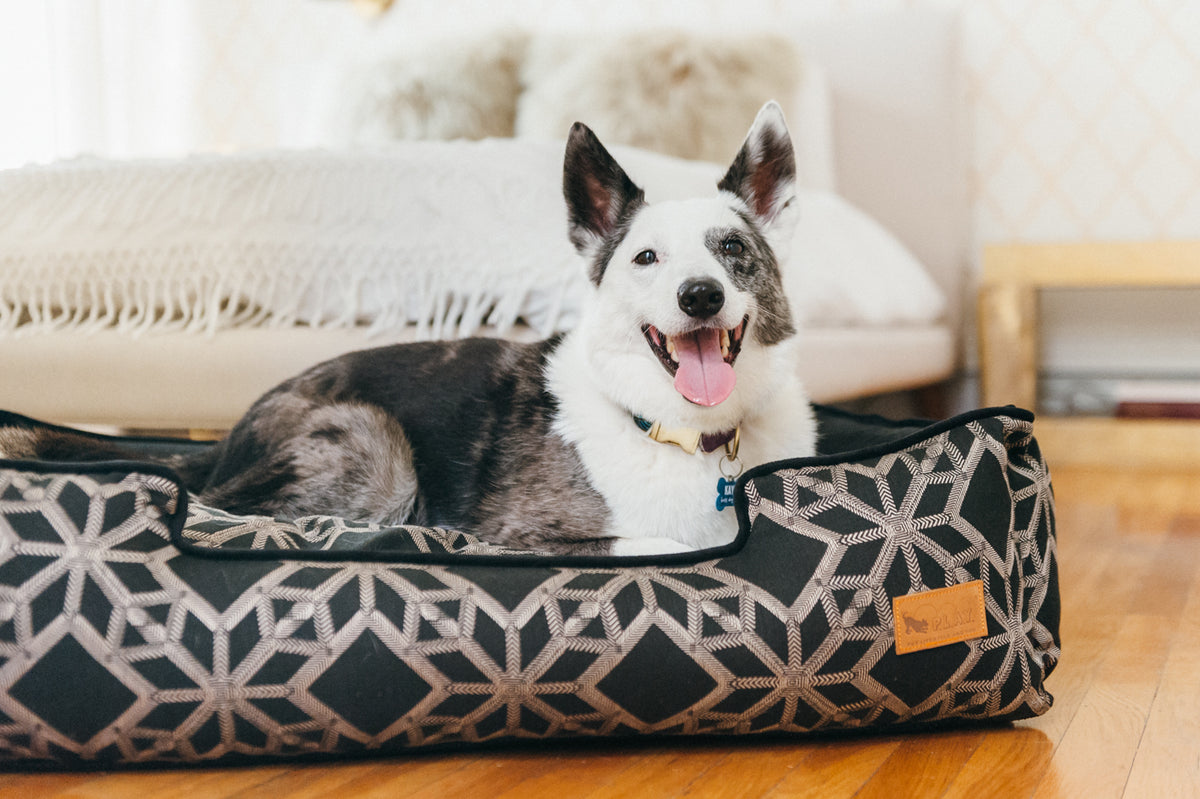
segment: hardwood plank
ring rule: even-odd
[[[814,747],[814,751],[789,772],[787,776],[765,795],[774,799],[785,797],[789,799],[840,799],[854,797],[901,745],[903,739],[893,736],[883,737],[869,736],[865,738],[823,743]]]
[[[1022,723],[1044,733],[1055,746],[1060,742],[1083,702],[1112,643],[1124,614],[1141,586],[1152,577],[1151,570],[1156,554],[1154,537],[1132,550],[1119,527],[1119,517],[1112,507],[1081,505],[1067,507],[1061,515],[1059,536],[1060,578],[1062,585],[1062,617],[1060,632],[1063,643],[1063,661],[1049,679],[1047,686],[1056,699],[1053,708],[1044,716]],[[1105,487],[1108,496],[1112,496],[1110,485]]]
[[[1137,469],[1133,470],[1066,466],[1052,471],[1056,494],[1068,501],[1058,503],[1059,527],[1069,535],[1073,530],[1085,535],[1089,543],[1087,552],[1095,552],[1097,525],[1105,525],[1106,535],[1126,541],[1147,535],[1158,537],[1190,515],[1200,515],[1200,472],[1187,472]],[[1106,514],[1112,516],[1111,524],[1103,520]],[[1079,560],[1089,557],[1086,553]]]
[[[1012,732],[1026,731],[1032,735],[1019,743],[997,733],[989,736],[964,767],[946,795],[950,797],[965,797],[980,792],[993,782],[1010,787],[1003,795],[1022,795],[1017,786],[1035,786],[1059,757],[1054,748],[1076,724],[1087,726],[1090,715],[1085,703],[1098,680],[1103,681],[1106,658],[1125,644],[1117,640],[1121,621],[1133,611],[1159,616],[1169,625],[1178,618],[1195,570],[1197,544],[1168,533],[1155,512],[1123,520],[1115,538],[1099,553],[1093,548],[1091,539],[1071,538],[1065,545],[1064,585],[1074,583],[1075,591],[1067,594],[1064,606],[1064,668],[1050,677],[1049,685],[1056,698],[1055,706],[1043,717],[1023,723]],[[1112,483],[1097,487],[1114,500],[1121,495]],[[1128,524],[1142,531],[1131,536]],[[1143,675],[1153,685],[1156,674]],[[1082,564],[1087,570],[1072,571]],[[1166,493],[1158,498],[1168,502]]]
[[[239,795],[249,798],[287,796],[291,799],[305,799],[342,792],[344,787],[366,775],[374,774],[382,767],[376,763],[361,763],[357,764],[344,764],[333,770],[326,765],[295,765],[243,791]]]
[[[726,747],[709,744],[697,746],[686,741],[679,741],[666,749],[638,758],[625,769],[594,791],[581,796],[590,799],[609,799],[641,794],[650,797],[670,797],[686,791],[726,757],[728,751]]]
[[[711,797],[715,799],[750,799],[763,796],[783,781],[789,773],[807,758],[812,751],[802,743],[781,744],[781,742],[751,747],[738,747],[705,772],[701,780],[692,782],[680,795],[687,797]]]
[[[249,769],[240,768],[207,769],[199,771],[194,778],[181,779],[178,773],[164,775],[175,777],[169,789],[155,791],[152,795],[157,799],[193,799],[198,796],[213,799],[224,797],[238,796],[289,771],[292,766],[275,765]],[[140,797],[149,786],[133,786],[133,791],[129,792],[122,790],[108,794],[109,796]]]
[[[1055,743],[1044,731],[1030,726],[1015,726],[989,732],[954,778],[945,794],[944,799],[977,799],[988,796],[1013,797],[1030,794],[1032,785],[1051,765]]]
[[[265,799],[286,796],[290,799],[317,799],[333,795],[343,795],[359,797],[382,796],[395,796],[397,785],[406,793],[415,792],[449,775],[460,772],[478,759],[477,754],[437,756],[417,755],[411,758],[355,763],[336,766],[304,766],[294,767],[273,780],[257,785],[254,789],[238,793],[239,798],[261,797]]]
[[[940,796],[983,740],[986,732],[974,730],[959,731],[916,735],[906,738],[856,796],[862,799],[928,796]]]
[[[474,796],[504,791],[544,769],[545,758],[534,755],[498,752],[485,757],[478,758],[442,777],[419,787],[415,787],[395,794],[410,797]]]
[[[1193,573],[1188,599],[1172,641],[1162,680],[1131,770],[1125,796],[1131,799],[1194,795],[1200,785],[1200,699],[1195,670],[1200,662],[1200,567],[1195,567]],[[1191,533],[1194,543],[1200,546],[1200,524]]]
[[[71,790],[74,786],[94,778],[89,774],[35,773],[8,773],[0,772],[0,799],[26,799],[26,797],[45,797]]]
[[[638,759],[626,769],[615,775],[608,783],[585,795],[589,799],[605,799],[641,795],[659,797],[676,796],[703,779],[708,772],[728,755],[728,748],[711,745],[695,746],[684,742],[680,742],[670,748],[652,753]]]
[[[177,799],[196,796],[213,797],[229,796],[241,790],[271,779],[287,767],[270,766],[257,769],[198,769],[185,772],[187,778],[181,778],[181,773],[173,770],[110,772],[91,774],[88,779],[74,784],[64,791],[52,791],[41,795],[48,796],[90,797],[96,799],[125,799],[129,797],[152,797],[156,799]]]
[[[552,797],[572,797],[585,795],[605,786],[618,773],[631,766],[634,761],[628,750],[609,750],[602,748],[598,751],[582,749],[577,751],[561,752],[552,757],[542,757],[534,762],[541,767],[535,769],[535,773],[506,790],[493,794],[498,799],[526,799],[539,796]]]
[[[1170,535],[1161,545],[1151,568],[1152,577],[1136,595],[1134,608],[1139,615],[1158,615],[1175,624],[1181,623],[1184,607],[1189,600],[1189,592],[1193,584],[1195,570],[1200,559],[1200,541],[1192,537]]]
[[[1040,731],[1056,746],[1062,739],[1083,702],[1096,676],[1099,666],[1112,643],[1113,631],[1078,634],[1080,630],[1065,621],[1072,616],[1081,615],[1080,611],[1064,607],[1064,624],[1062,625],[1063,653],[1062,661],[1048,680],[1048,689],[1054,697],[1054,705],[1044,716],[1022,722],[1023,726]],[[1112,559],[1107,562],[1109,569],[1119,568],[1119,560]]]
[[[1165,617],[1130,614],[1125,618],[1105,660],[1055,754],[1051,766],[1034,797],[1085,796],[1095,799],[1108,796],[1119,797],[1133,762],[1157,687],[1166,646],[1174,627]]]

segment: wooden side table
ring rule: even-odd
[[[977,315],[982,404],[987,406],[1011,404],[1032,409],[1036,406],[1039,353],[1038,334],[1038,292],[1047,288],[1200,287],[1200,241],[1177,241],[998,245],[985,247]],[[1124,420],[1078,417],[1063,417],[1039,421],[1039,440],[1049,453],[1053,441],[1056,456],[1079,458],[1088,462],[1123,462],[1151,466],[1200,468],[1200,423],[1176,420]],[[1200,313],[1196,324],[1200,336]]]

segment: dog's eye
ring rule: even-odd
[[[739,238],[731,238],[726,240],[722,244],[722,248],[725,254],[736,257],[742,255],[745,251],[745,245]]]
[[[653,264],[657,261],[657,254],[652,250],[647,249],[640,252],[634,257],[634,263],[643,266],[647,266]]]

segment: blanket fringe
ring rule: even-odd
[[[417,142],[381,150],[343,153],[278,151],[157,161],[113,162],[86,160],[0,172],[0,335],[111,328],[134,335],[161,332],[213,333],[230,327],[304,325],[322,328],[365,328],[372,336],[414,326],[420,338],[467,336],[486,326],[502,334],[520,320],[545,335],[561,328],[585,274],[562,229],[561,143],[509,142]]]
[[[362,328],[368,337],[378,337],[415,325],[417,339],[459,338],[477,334],[485,328],[502,335],[521,321],[545,336],[570,325],[570,314],[563,312],[572,282],[566,279],[554,287],[490,273],[486,267],[464,280],[461,265],[453,276],[443,280],[431,273],[400,275],[383,264],[341,268],[322,263],[286,272],[248,265],[229,267],[229,262],[255,259],[218,258],[226,265],[165,267],[160,258],[130,253],[105,269],[92,262],[85,271],[67,257],[53,268],[27,268],[15,259],[0,257],[0,333],[19,336],[64,331],[89,332],[110,328],[134,336],[157,333],[213,334],[228,328],[303,326],[322,328]],[[404,298],[402,302],[383,303],[380,298]]]

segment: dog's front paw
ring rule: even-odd
[[[656,555],[684,553],[695,551],[695,548],[666,537],[640,537],[636,538],[618,538],[614,540],[612,547],[611,554],[615,556],[633,556]]]

